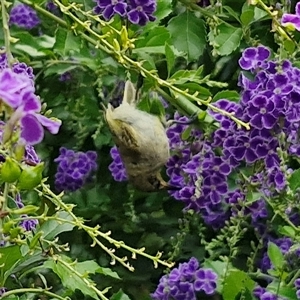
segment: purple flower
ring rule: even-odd
[[[12,68],[14,73],[20,74],[24,74],[25,75],[30,79],[33,81],[34,79],[33,69],[30,67],[29,67],[24,63],[14,63]]]
[[[296,3],[295,14],[284,13],[282,16],[281,23],[284,26],[289,26],[293,27],[298,31],[300,31],[300,2]]]
[[[102,14],[105,19],[109,20],[116,14],[120,15],[120,16],[124,17],[126,13],[127,3],[123,0],[96,0],[97,4],[93,11],[97,14]]]
[[[262,129],[264,128],[268,129],[272,129],[274,126],[278,121],[278,115],[276,110],[275,109],[275,104],[273,100],[262,95],[258,95],[258,96],[253,98],[251,102],[248,103],[247,112],[247,114],[250,118],[250,124],[254,127],[258,129]]]
[[[38,224],[38,220],[34,219],[27,219],[29,220],[24,220],[20,222],[20,226],[26,231],[30,231],[36,228],[37,224]],[[21,198],[20,194],[18,193],[15,198],[15,202],[18,208],[20,208],[24,207],[24,205]],[[25,215],[22,215],[21,218],[26,218],[29,216]]]
[[[228,190],[228,186],[226,181],[224,177],[222,176],[217,176],[216,174],[209,176],[208,176],[204,178],[202,190],[204,195],[209,198],[212,203],[216,204],[220,203],[222,199],[222,195],[226,194]]]
[[[29,164],[37,164],[41,162],[41,161],[36,152],[33,146],[29,145],[26,145],[25,150],[25,162],[29,162]]]
[[[7,293],[8,289],[4,287],[1,287],[0,290],[0,296],[2,296],[6,291]]]
[[[214,293],[216,289],[217,285],[217,274],[211,269],[202,269],[204,268],[200,269],[195,273],[196,279],[194,285],[196,291],[203,291],[206,293],[204,294],[210,295]]]
[[[200,0],[200,2],[199,0],[197,4],[201,7],[206,7],[210,5],[210,0]]]
[[[7,68],[0,71],[0,98],[7,104],[14,109],[21,105],[24,96],[30,94],[34,93],[34,87],[32,83],[28,77],[24,74],[18,74],[14,73],[11,69]]]
[[[223,110],[229,113],[233,113],[236,116],[241,114],[240,108],[241,109],[240,105],[234,102],[230,101],[226,99],[220,99],[214,103],[214,106]],[[230,124],[232,124],[232,121],[227,117],[223,115],[218,112],[212,111],[214,110],[210,110],[208,111],[211,116],[212,116],[219,122],[224,126],[225,123],[223,124],[224,121],[230,121]]]
[[[4,47],[0,47],[0,70],[4,69],[8,67],[7,57],[5,52]]]
[[[266,292],[262,294],[260,298],[260,300],[279,300],[277,295],[270,292]]]
[[[279,167],[275,167],[267,171],[268,178],[268,182],[271,186],[272,184],[278,192],[283,191],[286,187],[287,184],[285,175]]]
[[[43,127],[45,127],[53,134],[57,134],[62,121],[49,119],[39,114],[42,107],[38,98],[34,93],[35,91],[32,80],[28,76],[28,72],[16,73],[9,68],[0,71],[0,98],[9,106],[15,110],[6,125],[3,138],[5,143],[11,136],[18,121],[20,121],[21,131],[20,137],[27,144],[35,145],[41,142],[44,136],[44,131]]]
[[[70,81],[72,78],[72,76],[70,72],[66,72],[62,74],[61,74],[59,78],[59,81],[64,82],[66,81]]]
[[[300,289],[300,278],[297,278],[294,283],[295,287],[298,289]]]
[[[91,180],[93,175],[97,168],[97,162],[96,164],[97,157],[97,153],[93,151],[81,152],[77,152],[61,147],[60,150],[60,154],[54,161],[58,163],[57,172],[55,176],[55,186],[58,191],[74,191],[80,189],[83,185]]]
[[[255,70],[258,68],[264,68],[266,65],[266,61],[269,57],[270,56],[270,52],[267,48],[263,46],[258,46],[260,47],[252,47],[248,48],[243,52],[242,56],[239,61],[240,67],[245,70]]]
[[[115,181],[125,181],[128,179],[127,176],[126,172],[125,167],[121,159],[120,155],[116,146],[115,146],[111,148],[110,153],[111,157],[113,158],[113,162],[109,165],[109,169]]]
[[[230,158],[231,156],[237,161],[245,160],[246,162],[250,164],[255,162],[259,157],[258,158],[257,148],[258,146],[263,144],[265,142],[259,137],[251,138],[250,136],[245,134],[245,135],[240,134],[235,136],[233,135],[228,137],[225,141],[223,147],[229,152],[224,156]],[[226,154],[225,151],[224,154]],[[229,157],[227,156],[230,155]]]
[[[26,63],[19,62],[15,62],[12,67],[13,72],[19,74],[23,74],[32,80],[32,84],[34,84],[33,82],[34,78],[33,69],[25,64]],[[8,68],[8,65],[7,56],[5,52],[1,54],[0,55],[0,71],[1,71]],[[4,47],[0,48],[0,49],[4,51]]]
[[[147,22],[156,20],[155,19],[153,15],[156,9],[156,1],[154,0],[129,0],[128,11],[127,15],[130,22],[134,24],[137,24],[142,26],[146,24]]]
[[[48,0],[45,5],[45,8],[49,11],[56,15],[58,15],[60,12],[57,5],[52,1],[54,0]]]
[[[300,278],[298,278],[294,281],[294,285],[297,290],[296,293],[297,299],[300,299]]]
[[[40,24],[40,20],[37,15],[36,11],[30,7],[24,4],[18,4],[12,8],[10,12],[10,16],[9,20],[10,24],[13,24],[19,27],[21,27],[29,30],[35,27]]]

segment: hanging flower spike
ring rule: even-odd
[[[294,30],[295,29],[298,31],[300,31],[300,2],[296,3],[295,14],[289,14],[287,13],[283,14],[281,21],[281,23],[282,25],[290,28]]]

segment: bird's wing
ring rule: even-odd
[[[134,130],[131,125],[119,119],[115,118],[114,114],[113,113],[113,107],[109,104],[107,110],[106,108],[105,117],[107,122],[109,126],[111,132],[117,145],[117,146],[126,148],[129,150],[136,150],[138,147],[138,139],[137,134]]]

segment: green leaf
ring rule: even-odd
[[[45,260],[46,259],[47,259],[41,251],[36,251],[34,254],[30,253],[26,255],[22,255],[22,257],[18,263],[14,266],[13,270],[10,271],[10,273],[14,273],[21,272],[20,279],[22,278],[23,274],[25,274],[30,270],[35,268],[40,262]],[[24,247],[25,245],[21,246]]]
[[[21,31],[23,32],[18,32],[14,33],[14,37],[20,40],[16,43],[12,45],[15,49],[19,50],[28,54],[32,57],[37,57],[44,56],[50,51],[48,50],[53,48],[55,42],[54,38],[47,35],[42,35],[38,38],[34,37],[30,34],[27,32]]]
[[[141,48],[143,47],[164,46],[167,40],[168,41],[170,38],[170,34],[168,30],[165,27],[159,26],[154,29],[156,30],[152,30],[146,33],[146,35],[142,35],[138,41],[137,41],[135,49]]]
[[[235,51],[240,44],[242,37],[243,33],[241,28],[235,27],[230,25],[226,23],[223,23],[218,26],[217,27],[216,31],[218,32],[218,36],[214,36],[212,32],[210,32],[209,37],[210,43],[214,46],[215,50],[219,55],[223,56],[228,55]]]
[[[236,19],[236,22],[237,20],[240,24],[239,14],[232,9],[231,7],[227,6],[223,6],[223,9],[227,11],[229,14],[231,16]]]
[[[72,31],[69,31],[65,29],[60,28],[56,33],[56,41],[54,45],[54,49],[60,53],[61,55],[66,56],[73,54],[80,51],[80,39],[79,37],[74,35]]]
[[[155,13],[154,14],[157,19],[157,21],[159,21],[168,16],[172,11],[172,0],[157,0],[157,8]]]
[[[252,9],[248,9],[244,11],[243,11],[241,15],[241,21],[244,26],[248,26],[253,20],[254,16],[254,10]]]
[[[25,53],[29,53],[31,57],[39,57],[46,56],[46,55],[43,51],[39,51],[34,47],[29,45],[25,45],[20,43],[18,43],[13,47],[17,50],[19,50]]]
[[[295,229],[290,226],[280,226],[278,230],[278,232],[285,236],[292,237],[290,238],[295,238],[296,236],[296,234]]]
[[[235,297],[245,289],[252,291],[255,285],[255,282],[244,272],[240,270],[234,269],[230,270],[224,282],[224,285],[222,295],[224,299],[225,300],[231,300],[235,299]]]
[[[117,273],[113,271],[109,268],[100,267],[97,269],[97,273],[102,274],[106,276],[109,276],[116,279],[121,279]]]
[[[293,172],[288,180],[290,189],[294,192],[300,187],[300,169],[298,169]]]
[[[213,269],[214,273],[215,271],[219,277],[222,277],[226,271],[227,267],[227,263],[226,262],[218,261],[211,261],[207,260],[203,263],[203,267],[208,268],[209,268]]]
[[[258,192],[254,192],[250,190],[251,191],[248,191],[246,195],[247,205],[248,205],[257,201],[261,199],[262,198],[262,194]]]
[[[42,224],[42,225],[39,230],[44,232],[44,238],[50,240],[54,239],[57,235],[63,232],[70,231],[74,228],[74,225],[66,222],[66,223],[59,222],[55,220],[49,220]],[[66,212],[58,212],[56,215],[58,218],[66,220],[72,220],[72,217]]]
[[[165,115],[165,110],[163,105],[160,99],[159,99],[157,94],[155,92],[155,96],[150,98],[150,107],[149,111],[150,113],[159,117],[161,117]]]
[[[116,279],[120,279],[120,278],[117,273],[108,268],[103,268],[98,265],[95,261],[89,260],[91,261],[88,261],[80,262],[74,265],[75,270],[82,274],[88,273],[89,274],[93,274],[97,273],[112,277]]]
[[[196,92],[198,92],[200,97],[203,98],[207,98],[211,96],[211,94],[210,90],[196,83],[190,82],[189,82],[182,84],[178,85],[179,88],[183,90],[189,90],[187,91],[191,94],[193,94]]]
[[[255,5],[254,12],[254,22],[256,22],[264,20],[269,19],[271,18],[269,14],[264,10],[259,8],[256,6]]]
[[[245,2],[242,8],[242,12],[241,17],[245,12],[245,16],[243,17],[245,21],[244,25],[248,25],[256,22],[261,21],[265,19],[270,19],[270,17],[267,12],[261,9],[256,6],[248,4],[248,2]],[[250,15],[252,15],[252,16],[251,20],[249,19]],[[251,12],[252,10],[252,14]],[[241,18],[242,20],[242,17]]]
[[[112,296],[110,299],[111,300],[130,300],[130,298],[120,289],[118,292],[113,295]]]
[[[202,54],[205,48],[206,42],[206,33],[204,21],[201,19],[196,17],[193,13],[189,11],[185,11],[185,12],[171,19],[167,27],[167,28],[171,34],[171,37],[174,43],[175,48],[186,53],[187,54],[187,58],[188,62],[197,60]]]
[[[188,126],[182,133],[181,135],[181,139],[184,141],[186,141],[190,138],[192,129],[193,129],[192,126]]]
[[[3,274],[18,262],[22,257],[20,249],[20,246],[16,245],[12,246],[4,247],[0,247],[0,267],[1,265],[0,271],[1,275],[1,279],[3,278]]]
[[[81,291],[84,295],[88,295],[94,299],[99,299],[95,291],[90,288],[86,281],[88,281],[90,285],[94,285],[94,283],[87,275],[87,271],[83,272],[78,275],[77,273],[73,272],[66,266],[58,260],[58,261],[49,260],[44,263],[44,267],[47,268],[52,269],[52,271],[58,275],[62,282],[63,286],[75,292],[76,289]],[[72,268],[76,269],[77,263],[72,262],[68,257],[64,256],[60,256],[61,259]]]
[[[65,50],[65,43],[67,36],[67,30],[66,30],[62,28],[60,26],[56,32],[55,39],[54,49],[61,54],[64,54]]]
[[[132,51],[134,53],[136,53],[140,55],[144,53],[162,54],[165,54],[165,47],[163,46],[148,46],[150,47],[146,46],[148,47],[143,47],[137,48]]]
[[[295,43],[294,41],[289,40],[285,40],[283,41],[284,49],[289,53],[287,54],[292,55],[294,53],[296,44]]]
[[[279,298],[277,299],[284,299],[293,300],[297,300],[296,292],[294,288],[295,287],[283,285],[281,281],[280,283],[279,281],[275,279],[267,286],[266,290],[271,292],[275,294],[277,294],[277,290]],[[278,292],[278,288],[279,286],[279,290]]]
[[[74,65],[62,64],[57,64],[49,67],[45,70],[44,75],[46,77],[54,74],[56,75],[60,75],[70,71],[78,67],[79,66]]]
[[[169,77],[174,66],[175,60],[175,55],[173,51],[171,46],[167,43],[165,43],[165,52],[167,64],[168,72],[168,77]]]
[[[189,81],[199,83],[199,84],[203,83],[203,81],[201,77],[203,70],[203,66],[201,66],[196,70],[180,70],[176,72],[171,76],[169,80],[172,84],[176,84],[178,85],[180,84],[184,84]]]
[[[271,242],[269,242],[268,245],[268,251],[267,249],[268,256],[275,268],[280,270],[283,268],[284,264],[284,256],[279,247],[275,244]]]
[[[233,102],[238,102],[240,99],[240,94],[236,91],[228,90],[224,90],[226,91],[221,91],[216,94],[213,98],[212,102],[216,102],[216,101],[221,99],[225,99],[229,100]]]

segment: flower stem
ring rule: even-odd
[[[64,300],[68,300],[72,299],[68,297],[63,297],[51,292],[46,289],[38,288],[21,288],[19,289],[11,290],[4,293],[1,297],[1,299],[7,298],[8,297],[12,295],[28,293],[41,294],[46,295],[54,299]]]
[[[4,37],[5,47],[5,51],[9,67],[11,67],[13,63],[13,57],[10,48],[10,42],[11,38],[9,29],[8,18],[8,14],[6,10],[6,6],[7,4],[6,0],[1,0],[1,6],[2,20]]]
[[[127,250],[132,253],[132,256],[140,255],[145,257],[153,261],[155,268],[160,264],[171,268],[174,264],[171,262],[164,261],[160,259],[162,253],[159,253],[155,256],[145,253],[143,248],[141,249],[136,249],[126,245],[123,241],[118,241],[110,237],[110,232],[104,233],[98,230],[99,228],[98,226],[94,227],[90,227],[84,224],[83,220],[79,218],[72,212],[72,208],[66,204],[61,200],[61,196],[54,194],[46,184],[42,184],[43,191],[43,195],[55,204],[59,208],[63,208],[71,216],[73,220],[61,220],[58,218],[54,218],[57,220],[65,223],[69,223],[75,226],[79,229],[86,231],[93,241],[92,246],[97,245],[99,246],[110,255],[113,263],[117,261],[132,272],[134,268],[126,262],[127,258],[121,258],[114,254],[114,250],[107,248],[97,237],[99,236],[115,246],[117,248],[122,248]],[[48,216],[44,218],[49,218]]]

